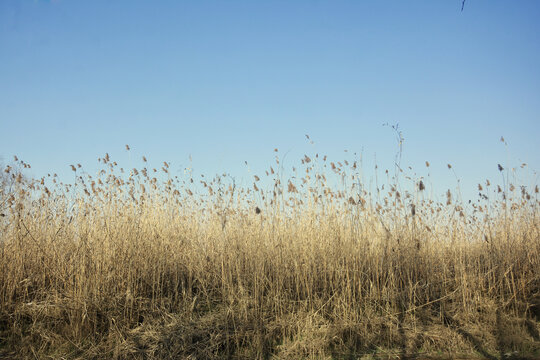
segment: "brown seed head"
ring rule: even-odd
[[[289,181],[288,184],[288,192],[296,193],[298,192],[297,189],[292,182]]]

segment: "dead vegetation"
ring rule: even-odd
[[[160,169],[121,169],[107,156],[101,159],[103,170],[96,176],[87,175],[79,164],[72,167],[77,180],[72,184],[58,183],[55,176],[36,180],[25,179],[19,171],[30,166],[16,159],[19,170],[7,166],[4,172],[0,201],[0,358],[124,359],[351,359],[483,357],[488,358],[531,358],[540,356],[540,248],[537,188],[529,189],[512,184],[507,173],[501,185],[480,184],[478,201],[468,204],[450,189],[439,203],[427,195],[430,185],[426,179],[394,178],[372,190],[364,187],[357,161],[330,162],[324,157],[306,155],[288,178],[272,167],[247,187],[238,186],[228,175],[196,179],[188,172],[182,179],[171,175],[166,161]]]

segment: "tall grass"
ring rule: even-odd
[[[540,247],[537,188],[528,189],[506,182],[502,185],[480,184],[480,202],[461,203],[450,190],[440,203],[430,198],[421,179],[389,180],[375,189],[365,188],[356,163],[327,161],[325,157],[304,157],[289,178],[272,167],[242,188],[227,174],[212,179],[171,176],[168,162],[160,169],[121,169],[107,156],[101,160],[104,169],[94,178],[74,165],[74,184],[58,183],[55,176],[30,181],[9,166],[5,169],[0,201],[0,356],[11,358],[120,359],[186,358],[199,359],[243,358],[310,359],[476,355],[492,358],[540,354]],[[19,161],[19,167],[30,166]]]

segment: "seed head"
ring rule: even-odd
[[[293,183],[289,181],[288,184],[288,192],[297,193],[298,191],[294,184]]]

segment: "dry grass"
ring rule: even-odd
[[[497,193],[497,185],[482,185],[482,200],[472,205],[457,202],[452,191],[439,203],[428,198],[427,180],[409,179],[411,192],[394,178],[371,192],[363,187],[356,163],[331,163],[318,157],[306,157],[288,180],[272,168],[248,187],[237,186],[229,176],[218,176],[212,180],[171,177],[168,162],[161,170],[143,169],[124,172],[106,156],[102,161],[104,170],[96,177],[83,174],[81,166],[73,166],[77,179],[74,185],[55,183],[55,177],[28,181],[12,168],[5,168],[0,203],[0,357],[55,359],[225,359],[333,359],[434,358],[457,357],[518,358],[540,356],[540,247],[537,188],[528,192],[505,181]]]

